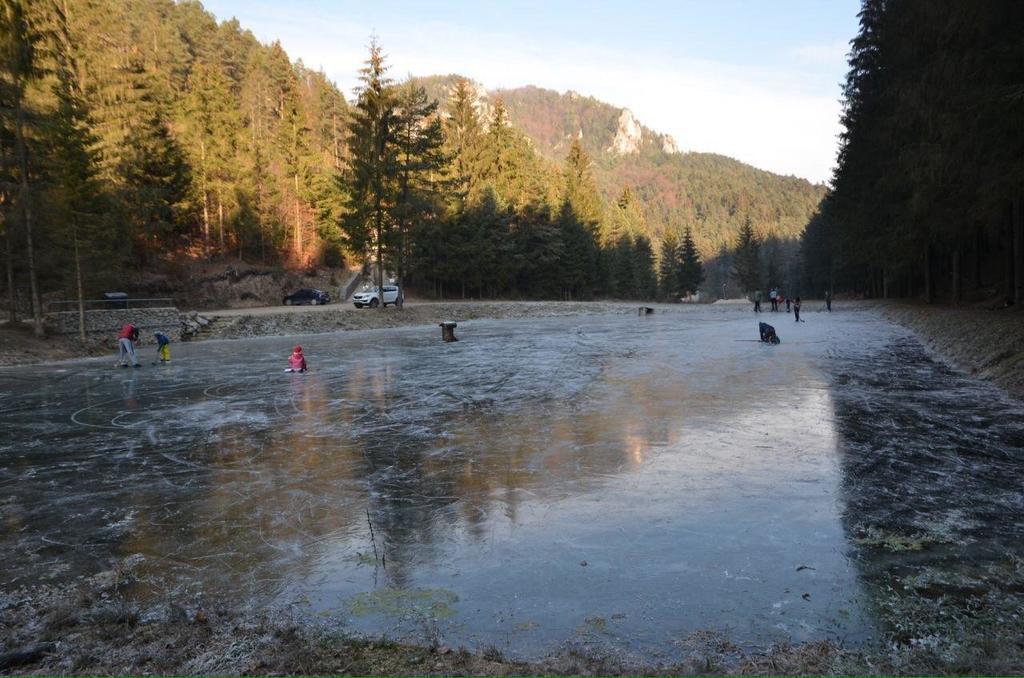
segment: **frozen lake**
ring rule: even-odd
[[[463,323],[456,344],[442,344],[437,326],[172,346],[174,363],[155,367],[148,347],[143,369],[113,369],[111,358],[0,371],[0,587],[63,581],[109,568],[111,561],[138,553],[145,558],[134,596],[159,598],[169,586],[257,605],[300,604],[363,632],[498,649],[532,658],[573,643],[651,660],[672,658],[697,630],[718,630],[743,647],[821,639],[858,644],[892,627],[891,577],[954,595],[967,575],[989,594],[1008,581],[1001,564],[1024,557],[1024,410],[994,389],[931,360],[914,338],[868,309],[807,315],[798,326],[787,313],[754,315],[746,308],[701,307],[656,314]],[[313,371],[303,376],[282,373],[292,345],[301,342]],[[775,323],[783,342],[779,347],[756,343],[758,318]]]

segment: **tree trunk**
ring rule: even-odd
[[[1021,199],[1017,198],[1013,202],[1012,244],[1013,260],[1013,274],[1014,288],[1013,303],[1018,306],[1024,303],[1024,206]]]
[[[14,276],[11,226],[8,220],[5,230],[6,260],[6,280],[8,289],[9,305],[9,321],[12,326],[17,322],[16,299],[16,294],[14,284]]]
[[[925,301],[930,304],[934,302],[934,292],[932,272],[932,248],[930,242],[925,246],[924,269]]]
[[[84,290],[79,243],[77,232],[77,224],[73,222],[74,257],[75,261],[76,283],[76,289],[78,306],[79,324],[79,337],[80,341],[85,342],[85,321]]]
[[[30,192],[28,178],[28,169],[27,150],[24,135],[24,110],[20,99],[16,104],[16,136],[19,167],[21,176],[20,181],[19,204],[21,209],[26,241],[26,260],[28,267],[33,318],[33,332],[36,337],[43,337],[44,331],[41,302],[39,293],[34,256],[33,225],[33,215],[30,203]]]
[[[220,189],[217,190],[218,214],[219,240],[220,247],[222,254],[226,254],[223,212],[223,204],[221,198]]]
[[[336,171],[341,169],[340,150],[340,138],[337,121],[337,115],[336,111],[332,111],[332,118],[333,144],[333,152],[334,168]]]
[[[300,263],[302,262],[302,237],[300,217],[299,192],[299,178],[297,172],[294,176],[294,191],[295,189],[294,204],[295,229],[294,242],[296,255]]]
[[[384,310],[383,270],[383,218],[381,201],[378,195],[375,207],[376,254],[377,263],[376,280],[378,294],[380,301],[378,308],[379,312]]]
[[[1011,202],[1005,216],[1005,224],[1001,229],[996,241],[996,249],[1002,251],[1004,260],[1002,268],[1003,274],[1002,286],[1006,303],[1012,303],[1014,292],[1014,261],[1013,244],[1014,216],[1013,202]]]
[[[889,279],[885,266],[882,269],[882,295],[883,299],[889,299]],[[832,289],[830,286],[830,290]]]
[[[13,252],[12,243],[12,223],[9,217],[10,195],[7,189],[3,187],[0,191],[0,216],[3,220],[4,225],[5,245],[6,280],[9,303],[9,322],[13,325],[17,322],[16,299],[14,284]],[[8,170],[7,146],[0,144],[0,175],[6,175]]]
[[[954,304],[959,304],[962,298],[961,279],[961,251],[958,245],[952,253],[952,300]]]
[[[200,141],[201,157],[200,179],[203,204],[203,225],[204,247],[204,257],[209,258],[209,243],[210,229],[208,203],[208,196],[205,163],[205,143]]]
[[[257,199],[256,214],[259,225],[259,236],[260,258],[261,263],[266,263],[266,244],[265,227],[262,208],[263,204],[263,185],[262,174],[260,173],[257,180]]]
[[[981,228],[976,228],[975,235],[973,241],[973,253],[972,280],[975,291],[980,290],[983,285],[981,271],[981,260],[984,247],[983,232]]]

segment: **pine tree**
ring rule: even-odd
[[[371,248],[375,251],[377,288],[383,293],[384,256],[387,244],[393,241],[393,227],[390,212],[395,202],[398,159],[394,136],[396,121],[396,103],[391,80],[386,76],[387,67],[380,46],[373,39],[366,64],[360,72],[361,87],[353,113],[348,140],[350,170],[342,176],[343,189],[348,196],[347,211],[342,222],[349,246],[355,251],[366,251]]]
[[[595,232],[603,211],[602,202],[594,180],[590,158],[583,149],[578,139],[574,139],[566,156],[563,173],[564,188],[563,201],[568,202],[579,221]]]
[[[479,179],[473,183],[474,188],[469,195],[470,202],[477,200],[489,187],[501,201],[514,205],[518,176],[516,140],[515,135],[509,126],[507,112],[500,98],[495,103],[486,134],[481,141],[476,166],[472,171]]]
[[[582,221],[576,213],[571,201],[567,199],[562,205],[557,222],[561,249],[559,264],[561,271],[561,297],[570,300],[574,299],[589,298],[596,280],[596,245],[590,226]]]
[[[735,251],[732,275],[746,294],[761,288],[760,257],[760,241],[754,232],[751,220],[747,217],[741,230]]]
[[[473,192],[478,167],[482,132],[478,111],[478,101],[471,84],[463,78],[459,78],[455,83],[446,107],[447,116],[444,122],[445,152],[450,159],[452,174],[458,196],[463,200]]]
[[[437,114],[438,102],[429,100],[424,89],[410,81],[401,88],[397,96],[397,111],[394,122],[394,141],[396,152],[397,191],[392,215],[394,226],[394,242],[389,246],[394,255],[398,283],[401,291],[411,254],[410,250],[415,231],[426,222],[440,218],[444,191],[447,187],[444,172],[447,160],[442,150],[444,140],[441,122]],[[402,307],[401,295],[397,303]]]
[[[55,6],[57,25],[55,32],[56,81],[53,87],[57,100],[57,107],[47,127],[49,188],[48,200],[52,222],[63,227],[53,229],[65,254],[62,259],[72,261],[72,267],[61,267],[73,272],[73,284],[78,305],[79,339],[85,342],[85,296],[87,272],[95,265],[105,272],[118,268],[119,262],[103,216],[109,209],[105,188],[98,177],[98,161],[93,150],[98,140],[89,130],[90,122],[83,98],[66,18]]]
[[[29,7],[21,0],[0,0],[0,78],[5,96],[11,103],[4,113],[12,118],[10,124],[14,133],[14,155],[18,188],[17,203],[25,236],[25,255],[29,274],[34,334],[41,338],[44,333],[41,299],[36,264],[35,239],[35,206],[30,167],[26,94],[32,83],[43,77],[39,54],[45,36],[33,20]]]
[[[763,279],[766,280],[766,287],[770,289],[781,287],[783,282],[781,245],[778,239],[773,236],[769,236],[764,244],[764,274]]]
[[[236,149],[237,138],[241,131],[241,121],[231,101],[229,79],[219,65],[197,61],[193,66],[188,81],[189,90],[184,99],[184,132],[186,149],[196,181],[203,224],[204,248],[210,250],[211,212],[215,210],[219,245],[222,254],[225,248],[224,204],[237,180],[235,168],[237,164]]]
[[[123,158],[119,173],[124,179],[122,200],[131,206],[130,219],[139,249],[134,251],[142,263],[149,263],[152,252],[159,251],[161,243],[177,231],[180,224],[180,214],[186,211],[191,180],[190,169],[182,151],[169,130],[166,121],[154,117],[137,125],[128,139],[129,151]]]
[[[697,292],[705,277],[703,266],[690,229],[686,227],[682,242],[679,248],[679,286],[684,294],[692,294]]]
[[[602,242],[606,244],[616,242],[622,234],[627,234],[634,238],[647,233],[647,226],[642,206],[630,187],[626,185],[623,189],[618,199],[609,210],[609,214],[604,221]]]
[[[543,202],[546,194],[545,180],[539,159],[521,133],[510,126],[507,110],[502,101],[498,98],[488,123],[487,132],[481,139],[474,172],[476,176],[469,198],[471,203],[479,199],[488,188],[493,189],[501,204],[510,206],[519,211]]]
[[[656,297],[658,288],[654,265],[654,257],[651,242],[646,236],[639,236],[634,240],[633,250],[635,286],[632,297],[642,300],[650,300]]]
[[[563,297],[572,298],[589,297],[597,281],[597,230],[602,208],[600,197],[593,179],[589,158],[576,139],[571,146],[566,158],[563,174],[564,188],[563,199],[558,221],[562,241]]]
[[[673,300],[678,298],[682,276],[679,245],[678,239],[674,232],[670,231],[663,236],[660,246],[658,265],[658,276],[660,295],[663,300]]]
[[[633,297],[638,286],[637,282],[636,259],[634,255],[634,240],[628,233],[620,236],[616,242],[609,250],[610,282],[609,291],[612,296],[619,298],[629,298]]]

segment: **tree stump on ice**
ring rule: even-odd
[[[442,338],[444,342],[454,342],[458,340],[454,333],[454,329],[457,327],[457,323],[452,321],[446,321],[439,324],[442,330]]]
[[[652,307],[640,306],[638,309],[638,315],[648,315],[653,314],[654,310]]]

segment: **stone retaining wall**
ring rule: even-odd
[[[147,330],[151,332],[159,330],[173,337],[177,335],[181,328],[181,314],[176,307],[158,307],[141,309],[109,309],[85,311],[85,328],[87,333],[107,333],[116,332],[125,324],[129,322],[134,324],[142,331]],[[48,313],[46,317],[47,329],[58,334],[77,334],[79,326],[78,310]]]

